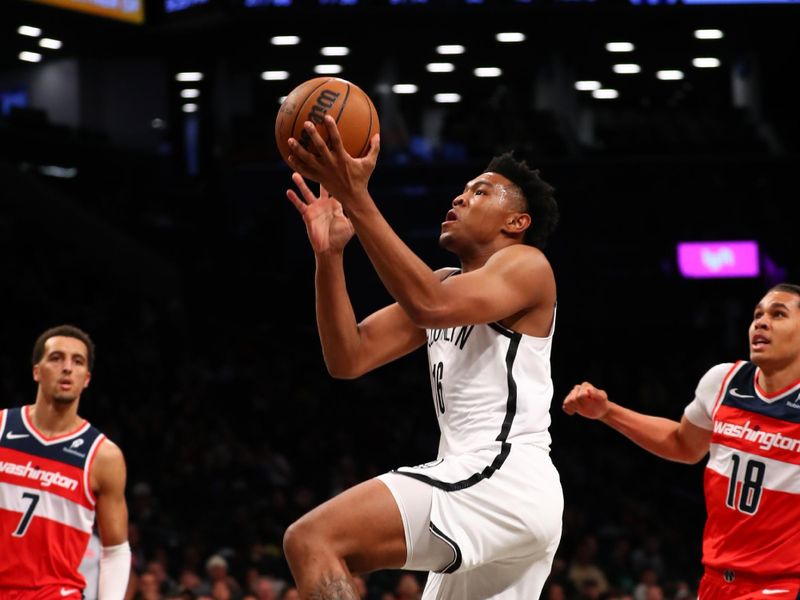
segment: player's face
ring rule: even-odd
[[[749,330],[750,356],[751,361],[763,368],[768,366],[774,368],[780,368],[793,364],[800,364],[800,297],[792,293],[780,291],[774,291],[767,294],[756,307]]]
[[[88,386],[91,376],[88,365],[88,349],[83,342],[75,338],[63,336],[55,336],[48,339],[45,343],[42,359],[33,368],[33,376],[45,396],[63,404],[68,404],[77,400],[84,389]]]
[[[509,218],[519,207],[519,201],[513,185],[508,179],[496,173],[487,172],[468,182],[461,194],[454,199],[451,210],[447,214],[441,228],[440,244],[447,249],[456,250],[462,245],[489,243],[499,236]]]

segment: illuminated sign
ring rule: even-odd
[[[685,5],[725,5],[748,4],[795,4],[800,3],[800,0],[629,0],[632,5],[676,5],[680,4]]]
[[[725,278],[738,277],[742,278],[757,277],[760,272],[758,243],[754,241],[718,241],[716,242],[687,242],[679,243],[677,249],[677,256],[679,269],[682,276],[688,278]]]
[[[23,108],[28,107],[28,93],[24,90],[10,90],[6,91],[0,90],[0,115],[9,115],[14,107]]]
[[[144,0],[28,0],[35,2],[91,14],[98,16],[140,24],[144,22]]]
[[[198,5],[207,4],[209,0],[165,0],[164,7],[165,12],[169,13],[181,11]]]

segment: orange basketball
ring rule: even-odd
[[[292,90],[281,104],[275,123],[275,133],[277,146],[285,162],[291,152],[287,142],[292,136],[305,148],[313,152],[313,145],[310,137],[303,127],[305,121],[314,122],[323,140],[328,141],[328,133],[323,121],[325,115],[330,114],[336,121],[345,150],[353,157],[363,157],[367,152],[369,141],[374,134],[379,132],[379,121],[377,112],[371,99],[360,87],[344,79],[333,77],[319,77],[305,81]]]

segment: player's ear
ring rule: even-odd
[[[525,213],[510,213],[506,220],[504,229],[507,233],[516,235],[521,234],[530,227],[532,220],[529,214]]]
[[[38,383],[40,381],[39,376],[39,366],[38,364],[34,364],[32,369],[33,377],[34,381]]]

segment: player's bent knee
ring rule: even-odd
[[[333,545],[322,530],[317,525],[314,519],[307,515],[302,517],[290,525],[284,533],[283,542],[284,552],[288,560],[297,562],[312,553],[318,554],[323,550],[333,550]]]
[[[312,531],[310,527],[301,520],[293,522],[286,530],[283,537],[283,547],[285,555],[290,562],[295,562],[310,552],[312,535]]]

